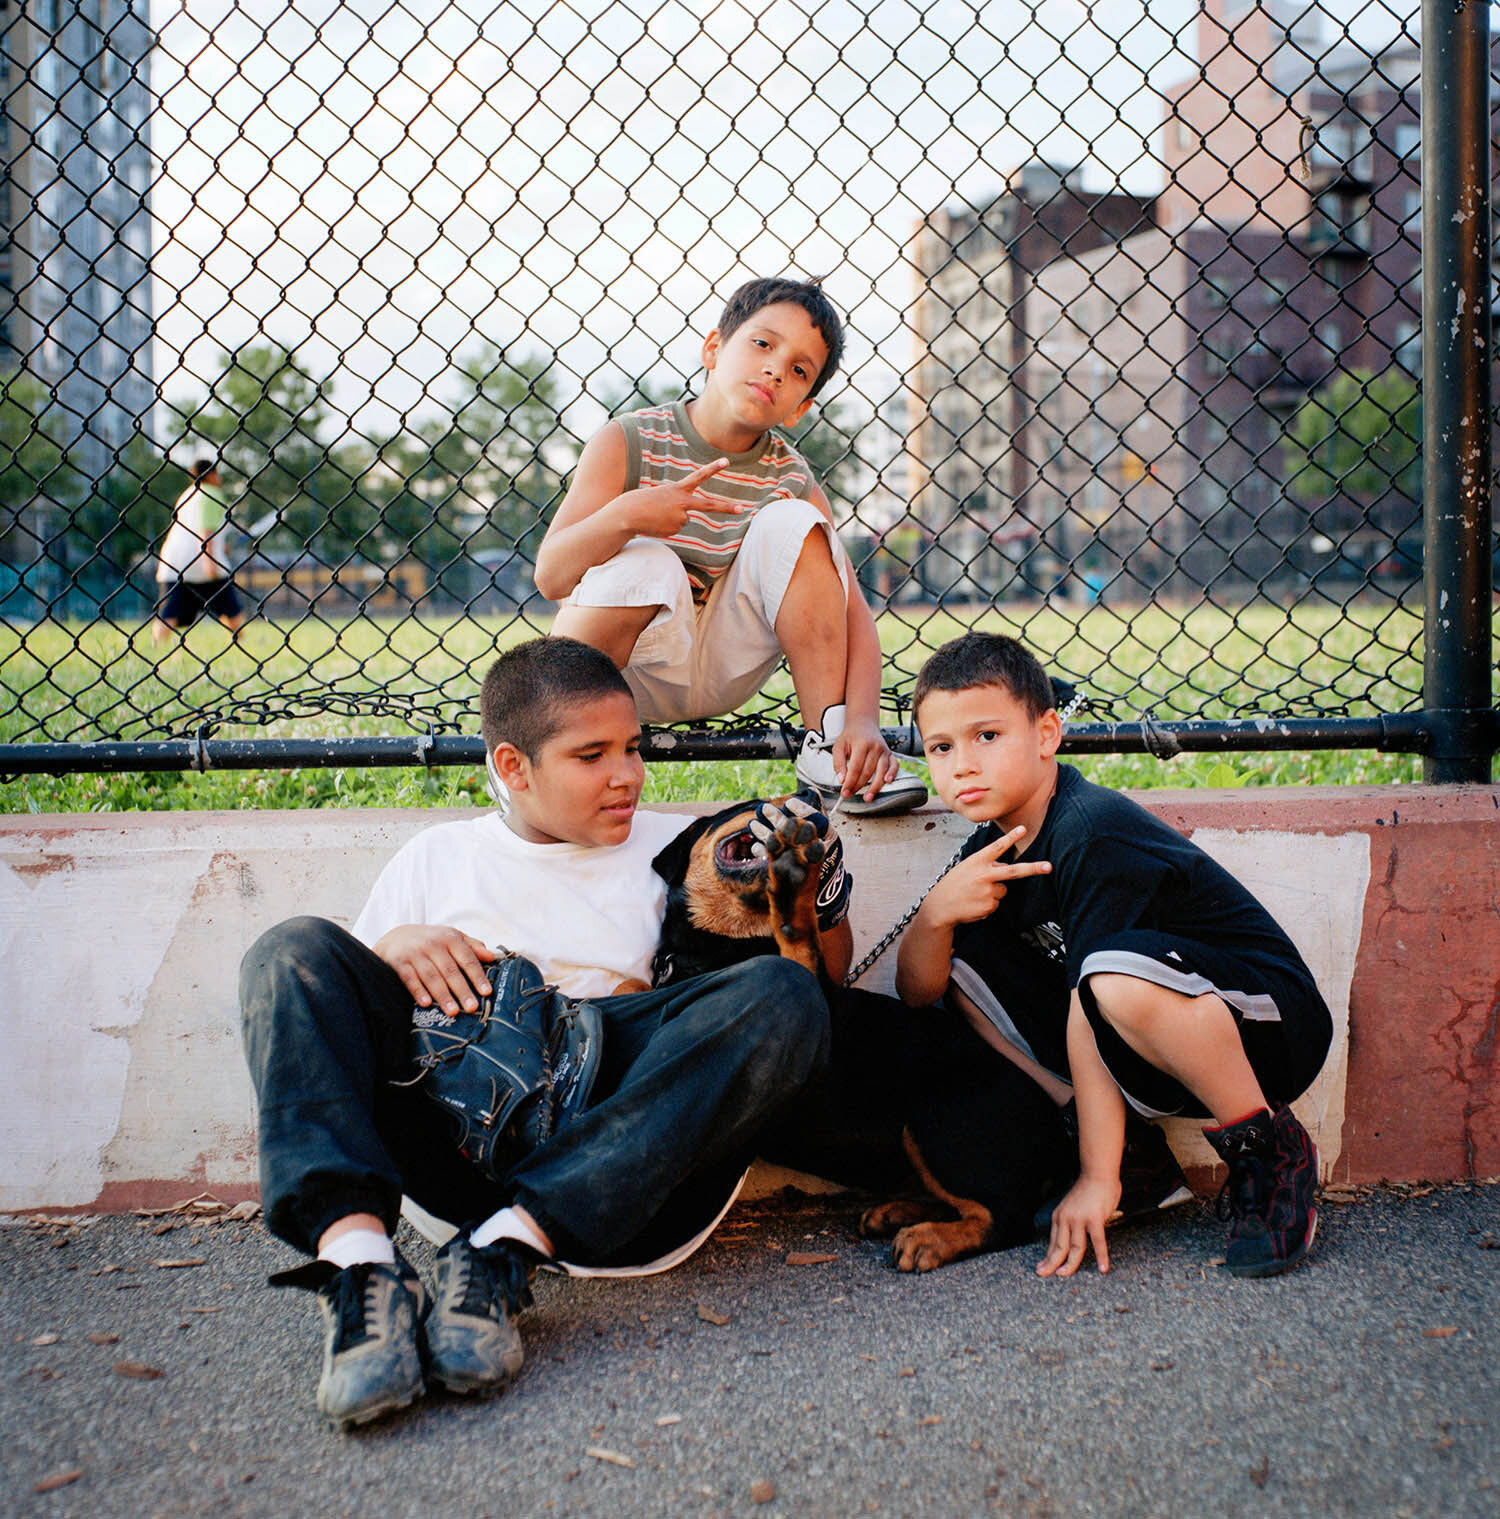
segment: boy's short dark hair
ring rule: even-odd
[[[190,471],[191,478],[195,481],[202,479],[208,474],[216,472],[219,466],[216,458],[204,456],[195,460],[192,465]]]
[[[487,672],[481,689],[481,726],[488,753],[506,741],[534,762],[544,744],[560,729],[570,706],[615,693],[634,698],[623,676],[606,653],[568,637],[539,637],[515,646],[499,656]]]
[[[1055,705],[1052,683],[1037,658],[1016,639],[1003,635],[971,632],[942,645],[924,664],[917,675],[913,698],[913,715],[916,719],[923,699],[932,691],[959,691],[985,685],[1001,685],[1036,719]]]
[[[815,324],[827,347],[828,356],[810,388],[809,397],[816,396],[837,371],[844,347],[843,322],[819,284],[782,278],[764,278],[747,282],[734,291],[725,306],[717,326],[721,339],[726,339],[757,312],[771,305],[785,302],[800,306]]]

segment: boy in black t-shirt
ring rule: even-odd
[[[1212,1116],[1204,1135],[1229,1166],[1230,1232],[1226,1268],[1246,1277],[1280,1273],[1304,1258],[1315,1233],[1316,1151],[1287,1104],[1316,1078],[1331,1044],[1331,1017],[1306,966],[1285,933],[1243,886],[1197,847],[1127,798],[1090,783],[1056,758],[1062,732],[1048,678],[1032,655],[1009,637],[971,633],[940,648],[919,673],[913,707],[936,788],[949,807],[983,827],[961,861],[929,893],[900,944],[897,986],[904,1001],[923,1007],[952,988],[996,1026],[1053,1093],[1067,1076],[1076,1095],[1080,1175],[1052,1213],[1050,1245],[1037,1273],[1071,1276],[1092,1246],[1101,1272],[1109,1269],[1104,1227],[1120,1201],[1127,1114]]]

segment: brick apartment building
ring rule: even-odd
[[[1285,579],[1410,578],[1420,505],[1406,491],[1309,501],[1288,492],[1287,429],[1302,403],[1341,371],[1418,373],[1420,356],[1419,53],[1409,38],[1371,58],[1346,41],[1330,47],[1317,31],[1316,14],[1278,1],[1206,0],[1197,22],[1198,71],[1167,98],[1159,153],[1167,183],[1152,205],[1132,215],[1112,197],[1086,197],[1062,177],[1037,219],[1062,217],[1064,205],[1081,225],[1041,259],[1012,245],[977,260],[970,251],[980,217],[930,217],[913,245],[922,283],[916,309],[919,338],[935,355],[915,368],[919,412],[912,443],[927,478],[913,509],[934,530],[947,511],[977,596],[1104,586],[1120,598]]]

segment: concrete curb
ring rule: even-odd
[[[167,1204],[204,1189],[231,1200],[255,1194],[253,1103],[239,1047],[235,978],[242,950],[269,925],[302,911],[350,922],[384,860],[409,835],[453,814],[433,811],[0,817],[0,940],[13,989],[0,1020],[13,1094],[0,1117],[0,1210],[110,1209]],[[1284,923],[1319,977],[1341,1028],[1333,1058],[1298,1110],[1318,1137],[1326,1177],[1342,1181],[1466,1179],[1500,1173],[1500,1101],[1495,1078],[1500,1029],[1500,787],[1275,789],[1141,793],[1138,800],[1224,861]],[[841,823],[858,886],[853,923],[861,955],[941,869],[966,829],[961,820],[930,806],[908,817]],[[1168,1132],[1192,1171],[1213,1161],[1189,1124]],[[889,990],[891,956],[870,970],[863,984]]]

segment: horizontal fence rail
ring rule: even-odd
[[[757,275],[816,279],[847,321],[844,366],[789,438],[823,488],[883,643],[887,738],[911,754],[910,689],[925,657],[965,628],[1016,634],[1089,698],[1065,745],[1078,754],[1354,748],[1421,754],[1431,780],[1487,780],[1497,742],[1494,654],[1493,170],[1500,74],[1487,8],[1250,0],[1119,4],[775,0],[694,10],[671,1],[209,0],[176,10],[133,0],[0,2],[0,774],[475,763],[477,685],[496,651],[553,626],[534,577],[537,552],[587,440],[613,416],[699,393],[703,341],[735,286]],[[652,759],[785,758],[801,721],[784,668],[743,711],[647,734]]]

